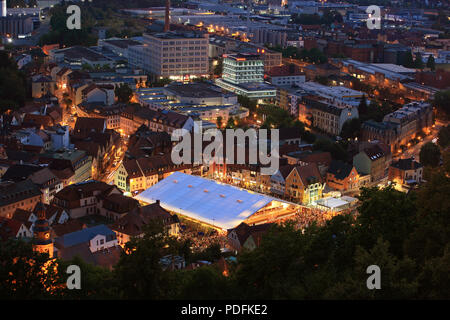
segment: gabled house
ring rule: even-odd
[[[293,169],[294,169],[295,165],[284,165],[286,166],[281,166],[277,172],[271,176],[271,192],[279,195],[284,196],[286,192],[286,179]]]
[[[324,182],[320,173],[318,167],[315,163],[311,163],[303,166],[296,166],[286,178],[286,196],[293,199],[298,201],[302,204],[310,204],[316,201],[322,197],[322,192],[325,186],[325,182]]]
[[[359,175],[355,167],[342,161],[338,160],[333,160],[331,163],[326,175],[326,180],[328,187],[336,190],[345,191],[359,188]]]
[[[75,232],[67,233],[55,239],[54,245],[57,257],[66,260],[71,260],[73,257],[78,256],[86,262],[95,265],[105,267],[111,269],[118,261],[122,252],[122,248],[118,244],[116,234],[108,227],[104,225],[99,225],[89,228],[84,228]]]
[[[154,203],[146,206],[136,208],[117,220],[115,222],[111,227],[117,235],[119,245],[123,246],[133,237],[141,237],[144,235],[145,227],[152,219],[161,219],[168,231],[169,235],[176,236],[179,234],[179,220],[177,215],[171,215],[168,211],[161,207],[158,200]]]
[[[2,217],[0,217],[0,241],[5,241],[9,239],[20,238],[31,238],[32,234],[26,226],[21,222],[17,220],[10,219]]]
[[[54,205],[64,209],[72,219],[79,218],[88,215],[101,214],[103,199],[112,194],[120,194],[122,193],[116,186],[107,184],[103,182],[91,180],[86,182],[69,185],[56,194],[52,203]]]
[[[416,161],[412,157],[407,159],[400,159],[397,161],[392,163],[389,168],[388,179],[391,181],[404,185],[418,183],[422,182],[423,169],[423,165]]]
[[[227,235],[228,242],[234,250],[239,251],[245,248],[246,249],[251,251],[260,246],[263,235],[268,231],[272,224],[269,223],[251,226],[243,222],[236,227],[228,230]]]
[[[382,179],[385,175],[385,170],[386,156],[383,150],[377,145],[372,146],[364,149],[353,157],[353,165],[357,171],[361,175],[371,175],[371,183]]]

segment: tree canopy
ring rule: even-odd
[[[439,165],[440,159],[440,152],[439,147],[435,144],[431,142],[428,142],[421,147],[419,155],[420,159],[420,161],[424,166],[428,166],[435,167]]]

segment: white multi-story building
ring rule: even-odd
[[[222,78],[216,80],[217,85],[224,89],[235,93],[239,95],[243,95],[253,99],[260,99],[258,100],[274,98],[276,95],[276,89],[272,86],[264,82],[264,62],[260,54],[241,53],[236,54],[223,55],[223,69]]]
[[[151,74],[156,79],[169,78],[173,80],[183,80],[203,76],[207,76],[209,71],[208,56],[208,49],[209,35],[204,33],[188,32],[177,32],[172,31],[163,33],[145,34],[143,37],[143,45],[129,47],[128,57],[130,65],[143,69]]]
[[[260,55],[254,54],[232,54],[230,55],[223,55],[224,58],[223,63],[223,72],[222,76],[223,80],[236,84],[257,82],[258,83],[264,81],[264,64],[262,59]]]

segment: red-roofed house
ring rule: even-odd
[[[286,178],[286,196],[299,201],[303,204],[310,204],[316,201],[322,197],[322,192],[325,186],[325,182],[323,180],[318,167],[315,163],[311,163],[303,166],[296,166]]]

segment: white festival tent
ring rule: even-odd
[[[159,200],[161,206],[165,209],[208,224],[224,229],[229,229],[235,227],[250,216],[276,199],[260,194],[197,176],[190,175],[179,172],[174,173],[138,195],[135,198],[146,203],[153,203]]]

